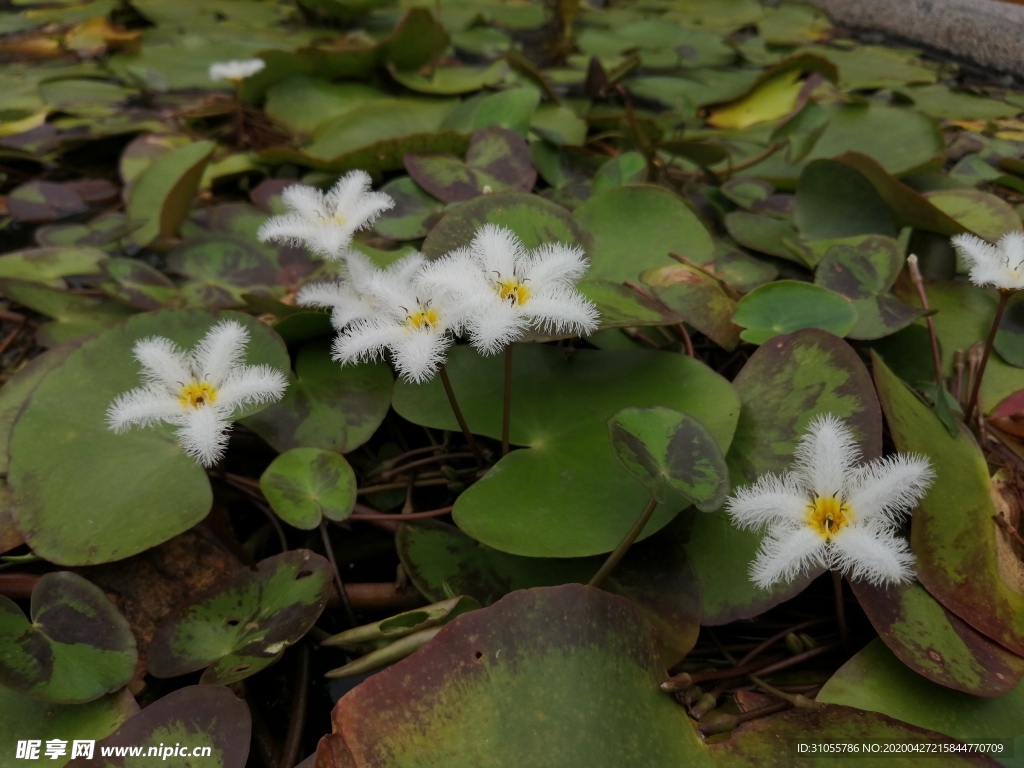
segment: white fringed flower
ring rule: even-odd
[[[766,589],[779,580],[789,580],[811,567],[822,566],[840,571],[851,579],[863,579],[873,584],[908,582],[912,577],[913,557],[905,540],[895,534],[904,512],[909,512],[924,495],[935,476],[925,457],[900,454],[859,466],[860,451],[850,430],[835,416],[825,415],[815,418],[798,444],[792,473],[780,476],[764,474],[751,486],[736,491],[725,506],[734,523],[743,528],[767,528],[767,535],[750,570],[751,578],[759,586]]]
[[[467,322],[471,344],[483,354],[492,354],[500,351],[531,327],[546,333],[588,334],[598,328],[598,312],[595,306],[575,289],[575,282],[584,274],[588,265],[581,249],[566,244],[547,244],[529,252],[513,231],[490,224],[479,229],[470,245],[453,253],[424,270],[423,282],[458,295],[462,301],[473,304],[473,309]]]
[[[238,83],[264,69],[266,65],[263,59],[256,58],[245,60],[236,60],[214,63],[209,68],[209,78],[213,81],[227,80],[234,83]]]
[[[365,171],[355,170],[342,177],[327,194],[307,185],[291,185],[282,192],[282,199],[292,212],[272,217],[259,228],[258,237],[261,241],[275,240],[292,245],[306,245],[313,252],[329,259],[338,260],[346,255],[355,232],[368,226],[383,212],[395,206],[393,199],[385,193],[370,190],[371,178]]]
[[[991,285],[1002,290],[1017,291],[1024,287],[1024,231],[1006,232],[994,246],[975,236],[968,234],[957,235],[952,239],[952,243],[970,267],[969,277],[972,282],[979,286]]]
[[[141,365],[144,384],[117,397],[107,411],[107,425],[116,432],[124,432],[133,425],[150,426],[161,421],[177,425],[176,435],[184,451],[205,466],[213,466],[222,456],[227,443],[230,418],[237,407],[248,404],[275,401],[281,399],[288,381],[282,372],[267,365],[250,366],[241,364],[250,332],[236,321],[222,321],[213,327],[191,352],[185,352],[167,338],[155,337],[139,340],[134,347],[134,356]]]
[[[330,309],[333,326],[341,332],[353,322],[370,317],[377,308],[378,302],[374,294],[377,285],[383,281],[386,285],[390,281],[409,282],[426,261],[420,253],[411,254],[398,260],[384,270],[379,269],[363,254],[353,250],[348,252],[344,260],[345,270],[344,279],[334,282],[309,284],[299,291],[296,300],[300,306],[310,306]]]
[[[350,322],[333,344],[333,358],[344,364],[381,358],[387,350],[398,373],[408,381],[419,383],[431,379],[444,360],[447,350],[464,325],[468,308],[454,292],[435,289],[418,281],[413,259],[423,257],[415,253],[385,270],[379,270],[374,274],[361,295],[372,304],[372,312]]]

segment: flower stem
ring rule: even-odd
[[[937,390],[937,397],[941,397],[941,392],[945,387],[940,354],[933,320],[930,314],[925,319],[929,333],[933,364],[935,370]],[[906,258],[909,273],[923,309],[927,311],[930,309],[924,285],[924,281],[918,265],[918,258],[914,253]]]
[[[512,358],[513,344],[511,343],[505,347],[504,354],[504,388],[503,405],[502,428],[502,456],[508,455],[509,450],[509,439],[511,404],[512,372]]]
[[[337,564],[329,534],[326,520],[321,520],[319,528],[327,557],[332,567],[335,583],[344,609],[351,626],[358,626],[358,624]]]
[[[641,533],[652,515],[658,504],[657,500],[652,496],[636,521],[616,548],[610,554],[597,573],[591,579],[588,584],[595,587],[599,586],[612,571]]]
[[[990,330],[984,345],[981,360],[973,384],[964,415],[965,422],[970,423],[974,410],[978,405],[979,394],[985,369],[1001,319],[1009,299],[1012,295],[1013,291],[1000,290],[999,300]]]
[[[834,589],[836,613],[837,622],[839,629],[841,641],[844,648],[849,648],[849,639],[848,628],[846,620],[843,594],[842,583],[842,574],[836,571],[831,571]]]
[[[456,399],[445,365],[441,364],[439,371],[440,377],[451,407],[462,432],[468,443],[478,464],[481,468],[485,465],[482,454],[478,445],[473,435],[470,431]]]

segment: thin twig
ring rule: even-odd
[[[994,515],[993,519],[996,523],[998,527],[1014,539],[1019,546],[1024,547],[1024,537],[1022,537],[1019,531],[1000,513],[999,515]]]
[[[276,533],[282,552],[289,550],[285,533],[276,515],[266,502],[265,498],[259,488],[257,483],[255,487],[243,481],[248,479],[241,476],[224,473],[222,479],[228,484],[248,496],[253,504],[263,513]]]
[[[434,463],[451,459],[468,458],[474,458],[473,452],[458,452],[454,453],[443,454],[422,459],[388,470],[379,474],[383,478],[388,478],[422,466],[427,466]]]
[[[425,519],[444,516],[448,514],[452,511],[453,505],[441,508],[424,512],[402,513],[353,513],[346,519],[357,521],[386,520],[393,520],[397,522],[403,522],[408,520]]]
[[[319,527],[326,553],[332,567],[337,589],[346,614],[351,626],[357,626],[357,621],[348,597],[336,560],[327,527],[327,520],[322,520]]]

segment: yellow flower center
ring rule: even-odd
[[[848,505],[835,496],[820,496],[815,498],[813,503],[807,505],[806,521],[810,527],[824,539],[830,540],[843,528],[851,522],[853,515]]]
[[[202,382],[193,382],[185,385],[182,389],[179,395],[179,402],[183,408],[190,408],[197,409],[208,405],[212,405],[217,399],[217,389],[209,382],[204,381]]]
[[[439,316],[435,309],[428,307],[418,307],[415,311],[409,314],[406,319],[406,327],[412,330],[430,330],[434,328],[439,324],[440,320]]]
[[[528,300],[530,295],[530,289],[522,282],[514,279],[512,280],[500,280],[496,282],[495,289],[502,300],[509,300],[514,304],[521,306],[525,304]]]

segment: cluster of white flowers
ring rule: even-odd
[[[185,352],[168,338],[152,337],[140,340],[134,345],[134,356],[141,366],[144,385],[118,396],[107,411],[107,424],[113,431],[122,432],[134,425],[149,426],[162,421],[179,426],[176,435],[184,451],[205,466],[213,466],[224,455],[232,414],[239,406],[280,400],[288,384],[283,372],[266,365],[250,366],[241,364],[249,337],[249,331],[236,321],[222,321],[213,327],[191,352]]]
[[[816,417],[798,444],[793,472],[780,476],[769,473],[760,477],[753,485],[739,490],[727,502],[726,509],[736,524],[744,528],[767,528],[767,534],[749,572],[753,581],[765,590],[780,579],[790,580],[807,569],[820,566],[838,570],[853,579],[863,579],[873,584],[900,583],[911,581],[913,558],[905,541],[895,533],[903,515],[918,503],[935,477],[926,457],[899,454],[861,465],[859,449],[851,431],[832,414]]]
[[[245,60],[235,60],[213,63],[209,68],[208,75],[211,81],[227,80],[236,84],[264,69],[266,65],[263,59],[256,58]]]
[[[548,333],[588,334],[598,328],[598,310],[573,287],[588,266],[580,248],[554,243],[529,251],[510,230],[491,225],[480,228],[469,245],[432,262],[416,252],[381,270],[350,246],[355,232],[369,225],[381,213],[394,205],[385,193],[370,191],[370,176],[358,170],[344,176],[328,194],[298,184],[286,189],[282,197],[292,212],[269,219],[259,231],[260,239],[304,245],[341,266],[341,281],[306,286],[298,295],[298,304],[332,309],[332,322],[340,334],[333,345],[333,357],[343,364],[381,358],[387,350],[399,374],[411,382],[425,382],[435,374],[456,336],[466,335],[472,345],[484,355],[499,352],[532,328]]]

